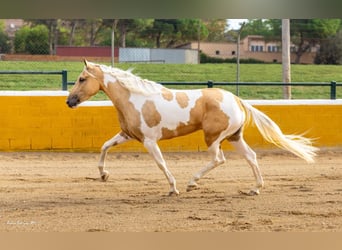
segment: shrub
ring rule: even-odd
[[[28,33],[29,35],[30,29],[30,28],[26,26],[25,26],[20,29],[16,31],[14,41],[14,49],[16,53],[25,53],[26,51],[26,40]]]
[[[316,64],[329,64],[338,65],[342,64],[342,31],[341,31],[336,34],[336,36],[321,42],[320,48],[316,55],[314,62]]]
[[[44,25],[39,25],[34,27],[33,27],[28,34],[26,38],[26,50],[31,54],[49,54],[49,46],[48,37],[49,37],[48,33],[48,28]]]
[[[10,39],[9,38],[5,33],[0,31],[0,53],[9,53],[11,49],[10,43]]]
[[[234,58],[225,58],[211,57],[203,53],[201,53],[200,56],[200,62],[203,63],[236,63],[238,59]],[[249,64],[247,63],[251,64],[266,63],[263,61],[251,58],[247,58],[249,59],[240,59],[240,63]]]
[[[42,54],[49,54],[48,29],[45,25],[39,25],[32,28],[26,27],[21,28],[21,29],[16,32],[14,42],[15,52],[18,53]]]

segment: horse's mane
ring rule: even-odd
[[[160,93],[161,85],[155,82],[145,79],[143,79],[140,77],[131,73],[132,69],[128,70],[122,70],[117,68],[111,67],[104,65],[98,65],[103,72],[109,74],[117,79],[120,84],[127,89],[132,92],[141,94],[145,95],[149,95],[157,93]]]

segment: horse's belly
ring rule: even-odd
[[[161,136],[160,140],[169,139],[180,136],[186,135],[194,132],[201,129],[201,125],[199,124],[184,124],[180,123],[176,129],[169,129],[166,127],[162,127],[161,130]]]

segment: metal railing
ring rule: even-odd
[[[67,90],[67,86],[70,85],[67,80],[67,70],[63,70],[59,71],[0,71],[0,75],[6,74],[13,75],[51,75],[61,75],[62,79],[62,90]]]
[[[271,82],[238,82],[240,83],[232,82],[218,82],[208,81],[206,82],[160,82],[160,84],[165,85],[182,86],[186,85],[193,86],[207,86],[208,88],[212,88],[215,86],[236,86],[236,94],[239,95],[239,86],[305,86],[303,87],[309,86],[313,87],[311,86],[317,87],[319,86],[330,87],[330,99],[335,100],[336,98],[336,87],[338,86],[342,86],[342,84],[335,81],[331,81],[330,83],[293,83]]]
[[[329,83],[293,83],[271,82],[238,82],[240,83],[234,82],[215,82],[210,80],[206,82],[158,82],[163,85],[184,86],[207,86],[208,88],[212,88],[216,86],[236,86],[236,94],[239,95],[239,87],[242,86],[302,86],[306,87],[309,86],[314,87],[321,86],[326,87],[330,87],[330,99],[335,100],[337,93],[337,86],[342,86],[342,83],[337,83],[336,81],[332,81]],[[73,85],[74,83],[67,80],[67,70],[62,70],[60,71],[0,71],[0,75],[3,74],[18,74],[25,75],[23,74],[46,75],[61,75],[62,79],[62,90],[67,90],[69,85]]]

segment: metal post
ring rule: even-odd
[[[330,86],[330,99],[335,100],[336,100],[336,81],[331,81]]]
[[[236,81],[236,95],[239,96],[239,90],[240,74],[240,36],[243,28],[245,24],[245,22],[243,22],[241,26],[239,32],[238,30],[237,47],[237,64]]]
[[[201,21],[202,20],[198,19],[198,24],[197,37],[198,35],[197,40],[198,38],[197,45],[197,63],[200,64],[200,47],[201,31]]]
[[[212,82],[214,81],[209,80],[207,83],[207,87],[209,88],[213,88],[214,83]]]
[[[291,81],[291,65],[290,60],[291,62],[290,53],[290,20],[288,19],[282,19],[282,75],[283,83],[290,83]],[[284,85],[283,88],[283,98],[286,99],[291,99],[291,86],[289,85]]]
[[[67,78],[67,70],[62,70],[62,90],[65,90],[66,91],[68,87]]]
[[[112,27],[111,40],[111,66],[114,67],[115,55],[115,35],[114,31],[116,26],[117,21],[118,20],[114,19]]]

